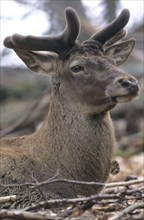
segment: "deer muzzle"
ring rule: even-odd
[[[127,102],[131,101],[134,98],[139,94],[140,89],[138,83],[138,82],[134,77],[130,76],[131,77],[118,77],[118,78],[114,80],[114,82],[107,87],[106,91],[106,95],[110,96],[112,101],[116,103]]]

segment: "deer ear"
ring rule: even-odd
[[[20,58],[26,65],[29,69],[35,72],[47,74],[50,74],[54,69],[54,55],[44,54],[44,53],[28,51],[24,50],[18,50],[16,49],[14,50],[16,53]]]
[[[130,40],[116,44],[112,46],[107,48],[105,52],[105,55],[108,57],[110,57],[114,59],[116,63],[117,66],[120,65],[125,62],[131,53],[134,47],[135,43],[135,39],[130,39]]]

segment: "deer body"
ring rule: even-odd
[[[108,177],[112,158],[112,153],[115,142],[113,130],[109,112],[98,115],[94,115],[95,112],[88,112],[88,109],[83,106],[79,106],[71,101],[71,98],[69,101],[58,92],[58,88],[53,88],[52,100],[46,122],[42,129],[32,135],[17,138],[3,139],[1,145],[6,146],[5,148],[6,154],[8,154],[7,150],[13,151],[7,161],[6,171],[9,171],[4,178],[6,182],[12,182],[13,178],[19,182],[32,182],[31,175],[32,175],[39,181],[43,181],[52,177],[59,171],[59,177],[78,180],[105,182]],[[58,184],[58,194],[64,197],[80,195],[89,195],[98,191],[100,187],[70,187],[67,193],[65,185],[60,188],[60,184]],[[56,187],[53,183],[53,187],[48,185],[47,191],[56,191]],[[13,170],[9,166],[13,160],[17,161]],[[24,166],[19,172],[19,163]],[[11,169],[11,175],[8,174]],[[4,164],[1,158],[1,163]],[[66,92],[64,96],[68,95]]]
[[[73,27],[75,22],[75,28],[78,29],[78,19],[76,13],[73,9],[67,9],[67,27],[59,38],[55,37],[53,42],[54,46],[53,50],[45,41],[53,40],[50,38],[36,38],[31,36],[25,37],[18,35],[6,38],[5,43],[7,47],[13,48],[18,55],[30,69],[36,72],[41,72],[52,75],[52,93],[50,106],[47,118],[42,128],[38,131],[31,135],[17,138],[4,138],[1,142],[1,165],[0,172],[1,180],[3,184],[30,182],[36,180],[40,182],[53,177],[58,172],[58,177],[84,181],[88,181],[105,182],[109,176],[111,165],[113,149],[115,144],[114,132],[109,112],[117,103],[131,101],[138,93],[139,88],[135,78],[115,66],[118,65],[126,60],[132,50],[134,44],[134,40],[126,41],[117,45],[113,44],[125,35],[123,28],[126,24],[114,31],[112,25],[105,28],[104,33],[100,32],[82,44],[74,43],[78,33],[74,33]],[[43,192],[53,197],[74,197],[78,195],[83,195],[87,196],[99,192],[100,186],[91,187],[78,185],[59,183],[47,185],[42,187]],[[43,46],[50,47],[46,50],[54,51],[58,54],[45,54],[32,51],[43,50]],[[111,46],[104,50],[102,46],[107,40]],[[115,32],[106,38],[105,33],[108,28],[110,32]],[[126,10],[119,20],[124,17],[129,17]],[[37,40],[41,42],[40,47]],[[125,18],[127,23],[128,18]]]
[[[31,174],[40,182],[54,176],[59,169],[59,177],[78,180],[105,182],[108,177],[109,173],[112,156],[112,150],[114,142],[113,131],[110,125],[110,119],[108,115],[101,117],[100,121],[90,121],[94,119],[89,119],[81,122],[76,118],[78,123],[71,125],[67,125],[67,121],[63,121],[63,126],[58,129],[57,124],[53,125],[50,130],[43,130],[30,136],[14,139],[9,139],[12,144],[6,144],[6,153],[8,157],[6,160],[8,164],[3,163],[1,158],[1,163],[6,165],[6,172],[8,171],[4,177],[4,181],[13,183],[17,180],[19,183],[23,182],[32,181]],[[80,195],[89,195],[98,191],[99,187],[93,189],[90,187],[78,187],[74,188],[70,187],[67,193],[64,185],[61,190],[58,184],[58,193],[64,197]],[[52,187],[48,185],[47,191],[52,191]],[[9,147],[11,155],[8,154]],[[65,136],[61,136],[64,132]],[[21,169],[18,168],[20,164]],[[13,166],[12,170],[11,163]],[[15,164],[12,162],[15,161]]]

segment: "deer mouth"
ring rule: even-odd
[[[129,102],[133,100],[138,94],[134,95],[128,95],[130,94],[126,95],[122,95],[116,96],[111,97],[111,100],[116,103],[120,103]]]

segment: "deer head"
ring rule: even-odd
[[[136,41],[132,39],[118,43],[116,42],[120,40],[126,35],[126,31],[123,29],[126,25],[129,19],[129,11],[125,8],[118,17],[103,29],[96,33],[83,43],[79,43],[77,40],[80,27],[80,22],[77,14],[73,8],[67,8],[65,13],[66,17],[66,26],[62,34],[53,37],[47,36],[38,37],[32,36],[23,36],[16,34],[5,39],[4,44],[7,48],[12,48],[28,67],[30,69],[35,72],[41,72],[45,74],[50,74],[52,77],[54,91],[57,91],[65,97],[71,97],[70,101],[79,103],[87,108],[91,107],[97,113],[108,110],[120,102],[126,102],[131,100],[138,94],[139,88],[137,80],[129,74],[116,67],[125,62],[132,51]],[[43,53],[43,51],[48,51],[47,53]],[[35,52],[40,51],[42,52]]]

